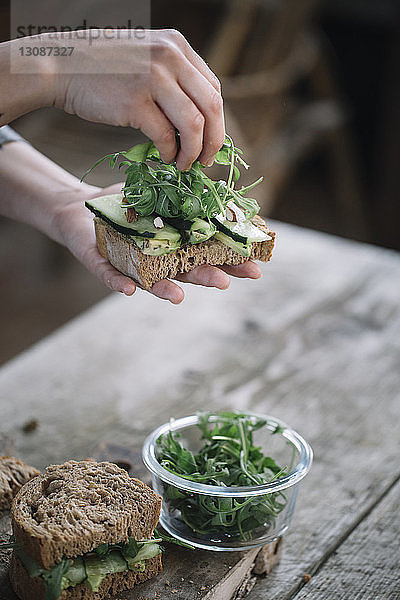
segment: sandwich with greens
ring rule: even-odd
[[[260,209],[258,202],[246,195],[262,178],[247,186],[238,187],[237,182],[240,176],[239,166],[249,168],[242,156],[242,151],[235,146],[228,136],[215,159],[216,164],[227,165],[227,180],[214,181],[206,175],[204,167],[196,160],[188,172],[179,171],[175,164],[165,164],[161,159],[158,151],[152,142],[138,145],[129,150],[108,155],[100,159],[84,176],[91,172],[101,162],[108,160],[113,169],[116,165],[125,171],[125,184],[121,193],[99,197],[86,202],[86,207],[93,212],[97,244],[100,253],[121,272],[135,280],[140,287],[149,290],[156,281],[187,272],[202,264],[217,265],[238,265],[251,259],[266,262],[270,260],[274,244],[275,234],[258,214]]]
[[[10,578],[14,591],[23,600],[101,600],[111,594],[119,594],[158,574],[161,569],[161,550],[156,539],[152,535],[160,514],[161,498],[142,482],[132,478],[116,464],[87,460],[79,462],[70,461],[60,465],[49,466],[45,471],[24,485],[13,500],[12,508],[13,548],[10,570]]]

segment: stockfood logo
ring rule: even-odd
[[[146,41],[151,25],[150,0],[119,0],[115,2],[100,0],[70,0],[64,5],[54,0],[11,0],[10,22],[11,38],[21,43],[10,44],[10,59],[11,71],[15,73],[39,73],[46,69],[50,60],[52,68],[59,72],[70,73],[131,73],[148,71],[150,63],[149,46]],[[125,49],[125,57],[121,59]]]

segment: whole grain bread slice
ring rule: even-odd
[[[10,456],[0,456],[0,510],[10,510],[12,499],[26,482],[40,474],[40,471],[33,467],[26,464],[17,458]]]
[[[27,555],[44,568],[49,568],[65,557],[79,556],[91,551],[102,543],[119,543],[133,537],[138,540],[150,538],[159,518],[161,506],[161,498],[146,485],[137,479],[130,478],[127,472],[111,462],[69,461],[61,465],[50,465],[42,474],[28,482],[19,492],[13,501],[11,511],[13,532],[15,540]]]
[[[143,254],[129,236],[119,232],[99,217],[95,217],[94,221],[97,244],[100,254],[110,262],[119,271],[135,280],[142,288],[149,290],[156,281],[167,278],[174,278],[179,273],[184,273],[204,264],[215,265],[237,265],[245,262],[250,259],[268,262],[271,257],[275,239],[275,232],[269,229],[264,220],[258,215],[251,219],[255,225],[267,233],[271,239],[253,244],[250,258],[243,256],[214,238],[198,244],[189,244],[181,247],[173,253],[159,256],[151,256]]]
[[[98,592],[92,592],[85,583],[79,584],[73,587],[63,590],[58,600],[102,600],[112,595],[118,594],[130,589],[136,585],[145,581],[157,575],[162,569],[161,558],[161,554],[145,561],[145,570],[141,572],[127,571],[106,576],[101,583]],[[13,552],[11,559],[9,576],[13,588],[16,594],[23,600],[43,600],[45,595],[45,588],[43,580],[41,577],[30,578],[15,552]]]

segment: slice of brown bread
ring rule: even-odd
[[[130,589],[136,585],[145,581],[155,576],[162,570],[161,555],[146,560],[146,569],[142,572],[128,571],[109,575],[104,578],[97,592],[92,592],[85,583],[80,584],[74,587],[68,588],[61,593],[58,600],[102,600],[112,595],[117,594]],[[10,571],[9,573],[12,586],[16,594],[23,600],[44,600],[45,588],[43,580],[41,577],[30,578],[28,574],[15,553],[14,551],[11,558]]]
[[[28,482],[19,492],[13,501],[11,511],[13,532],[16,541],[27,555],[43,567],[48,568],[61,561],[62,557],[72,557],[82,555],[94,549],[102,543],[116,543],[127,540],[131,536],[138,540],[150,538],[159,518],[161,506],[161,498],[141,481],[129,477],[128,473],[113,463],[86,460],[80,462],[70,461],[60,465],[50,465],[43,474]]]
[[[237,265],[245,262],[250,259],[268,262],[271,257],[275,239],[275,232],[270,230],[263,219],[257,215],[252,220],[255,225],[267,233],[272,239],[263,242],[253,243],[250,257],[246,258],[214,238],[198,244],[189,244],[181,247],[173,253],[159,256],[144,255],[130,237],[119,232],[99,217],[94,217],[97,244],[100,254],[122,273],[130,277],[144,289],[149,290],[156,281],[167,278],[173,278],[179,273],[185,273],[203,264],[216,265]]]
[[[12,499],[26,482],[40,474],[40,471],[33,467],[26,464],[17,458],[9,456],[0,456],[0,510],[9,510],[11,507]]]

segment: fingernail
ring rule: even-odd
[[[136,289],[136,287],[131,286],[127,286],[123,288],[123,293],[128,296],[132,296]]]
[[[175,295],[169,299],[172,304],[176,305],[180,304],[183,300],[184,299],[184,295],[183,290],[181,294],[177,294]]]

